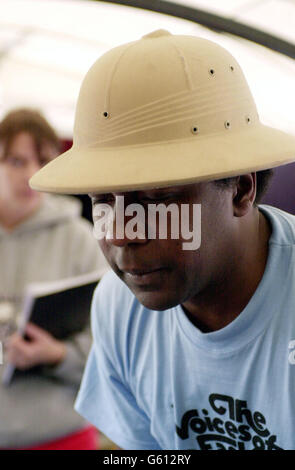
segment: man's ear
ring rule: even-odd
[[[250,211],[254,204],[256,196],[256,173],[252,173],[244,175],[238,177],[234,186],[233,191],[233,206],[234,216],[241,217],[245,215]]]

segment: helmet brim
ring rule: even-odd
[[[218,133],[207,136],[194,137],[189,139],[133,146],[84,148],[75,146],[52,161],[33,176],[30,180],[31,188],[40,191],[64,194],[78,194],[120,192],[139,190],[214,180],[272,168],[295,161],[295,136],[287,134],[281,131],[261,124],[242,130],[230,130],[226,133]]]

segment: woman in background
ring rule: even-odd
[[[10,318],[4,321],[15,329],[18,322],[19,309],[24,289],[28,283],[57,280],[99,270],[103,273],[109,268],[92,235],[91,224],[80,216],[81,204],[76,198],[43,194],[31,190],[28,184],[30,177],[42,166],[57,156],[59,152],[59,140],[54,130],[39,112],[28,109],[19,109],[9,113],[0,124],[0,305],[10,305]],[[26,341],[16,333],[12,334],[6,342],[5,362],[9,361],[22,371],[39,365],[40,374],[19,374],[8,387],[0,385],[0,449],[92,449],[97,448],[97,433],[72,408],[80,381],[91,340],[88,328],[67,341],[58,341],[44,330],[32,324],[28,324],[26,334],[31,341]],[[4,367],[0,367],[0,381]]]

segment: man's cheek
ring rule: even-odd
[[[111,264],[110,261],[110,251],[105,241],[105,239],[100,239],[102,240],[98,240],[98,244],[103,254],[109,263]]]
[[[111,247],[106,243],[105,239],[100,239],[102,240],[98,240],[98,243],[100,248],[102,252],[112,269],[113,269],[116,273],[118,269],[117,268],[112,251],[112,247]]]

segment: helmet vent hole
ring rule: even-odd
[[[193,126],[191,129],[191,130],[193,134],[197,134],[199,130],[197,126]]]
[[[231,125],[229,121],[225,121],[224,125],[226,129],[228,129],[232,126]]]
[[[209,71],[209,72],[211,76],[215,75],[215,71],[212,67]]]
[[[106,118],[110,117],[109,116],[109,114],[106,110],[104,113],[103,111],[103,116]]]

